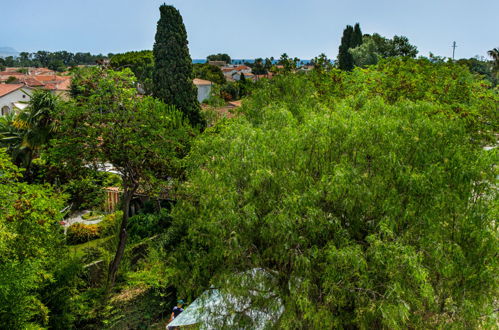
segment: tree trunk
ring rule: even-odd
[[[124,197],[122,206],[123,216],[122,221],[120,226],[119,239],[114,259],[109,265],[109,269],[107,281],[107,292],[109,293],[114,286],[117,272],[126,247],[127,234],[126,230],[129,216],[129,209],[131,200],[137,188],[137,185],[135,185],[129,189],[126,185],[124,188]]]

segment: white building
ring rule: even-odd
[[[23,109],[27,106],[27,102],[31,99],[29,93],[30,89],[23,84],[0,84],[0,115],[4,116],[10,113],[16,109]]]
[[[213,84],[211,81],[195,78],[193,81],[194,84],[197,88],[197,96],[198,102],[202,102],[210,97],[211,89],[211,88]]]

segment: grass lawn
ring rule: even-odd
[[[84,256],[85,252],[84,252],[86,248],[90,248],[97,247],[102,245],[109,240],[113,238],[113,236],[109,236],[107,237],[101,238],[89,241],[89,242],[84,243],[76,245],[69,245],[68,247],[71,254],[71,255],[76,257],[81,258]]]

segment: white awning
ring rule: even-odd
[[[12,103],[14,107],[20,110],[24,110],[28,105],[28,103],[14,102]]]

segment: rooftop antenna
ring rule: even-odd
[[[455,53],[455,49],[457,46],[455,40],[452,45],[453,51],[452,56],[453,61],[454,59]]]

